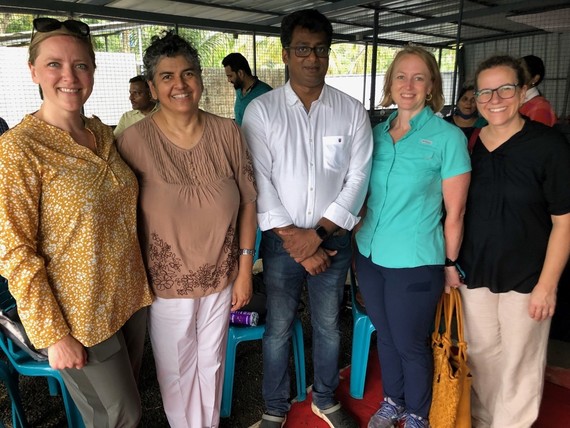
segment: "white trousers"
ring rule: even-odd
[[[488,288],[469,289],[461,287],[465,319],[465,335],[468,346],[468,363],[472,371],[473,378],[472,407],[473,428],[530,428],[538,416],[544,384],[547,345],[551,319],[538,322],[533,320],[528,313],[530,294],[523,294],[512,291],[507,293],[492,293]]]
[[[164,409],[171,428],[216,428],[219,423],[225,359],[232,290],[230,286],[219,293],[196,299],[167,299],[157,298],[151,306],[149,314],[149,330]]]

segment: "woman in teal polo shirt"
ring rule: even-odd
[[[387,428],[403,422],[405,428],[429,427],[428,419],[433,373],[432,355],[428,340],[437,302],[445,286],[458,287],[461,283],[455,264],[462,238],[465,203],[470,177],[470,162],[463,131],[433,114],[443,107],[442,83],[437,62],[432,54],[419,47],[406,47],[396,55],[386,74],[382,106],[397,105],[397,110],[387,120],[374,128],[374,144],[373,163],[369,192],[361,227],[356,236],[357,247],[356,268],[367,311],[378,333],[378,349],[382,372],[384,399],[368,424],[368,428]],[[442,223],[444,206],[447,215]]]

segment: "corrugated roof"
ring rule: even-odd
[[[312,1],[300,0],[174,0],[0,0],[0,11],[27,12],[34,9],[38,14],[60,12],[83,16],[168,24],[237,32],[255,32],[259,34],[278,34],[281,18],[292,11],[307,8],[318,8],[332,21],[336,39],[352,41],[372,41],[376,21],[379,39],[384,43],[402,44],[410,41],[433,46],[448,47],[456,44],[460,19],[461,23],[460,41],[467,44],[500,38],[518,37],[545,32],[544,26],[537,24],[532,16],[547,12],[568,15],[568,0],[540,0],[518,1],[500,0],[481,2],[477,1],[439,0],[389,0],[376,2],[353,0]],[[515,19],[523,15],[526,19]]]

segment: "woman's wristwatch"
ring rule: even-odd
[[[452,260],[446,257],[445,259],[444,266],[447,267],[455,267],[457,263],[456,264],[456,260]]]

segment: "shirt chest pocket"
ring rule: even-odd
[[[323,164],[326,169],[335,169],[344,168],[349,162],[349,139],[345,136],[323,136]]]
[[[407,176],[407,180],[412,181],[422,181],[433,178],[438,177],[440,173],[440,169],[441,161],[437,151],[428,147],[415,147],[401,156],[398,171]]]

